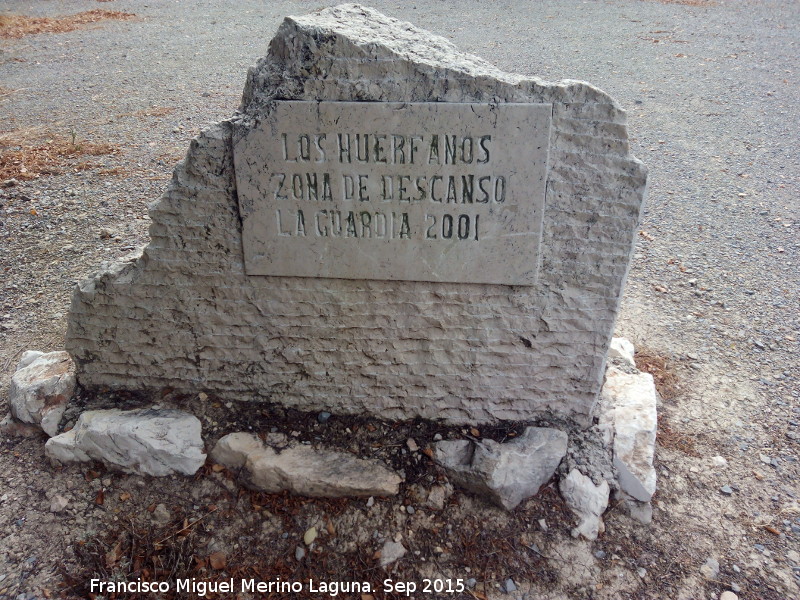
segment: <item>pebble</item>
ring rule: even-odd
[[[441,434],[438,433],[434,435],[434,441],[441,441],[443,438]]]
[[[640,566],[637,570],[637,574],[640,578],[644,579],[647,574],[647,570],[645,568],[641,567]]]
[[[730,585],[732,591],[737,592],[735,593],[741,592],[741,587],[735,583],[733,581]]]
[[[375,503],[374,497],[370,496],[368,500],[367,499],[366,505],[368,508],[372,507]]]
[[[603,559],[607,556],[606,552],[602,550],[599,550],[594,553],[594,556],[598,559],[602,560]]]
[[[725,485],[720,488],[720,492],[725,495],[729,496],[733,494],[733,490],[729,485]]]
[[[305,533],[303,538],[304,542],[307,546],[311,545],[317,538],[318,534],[316,527],[310,527]]]
[[[470,578],[466,580],[465,584],[468,589],[474,589],[477,584],[477,580],[474,578]]]
[[[510,578],[505,581],[504,586],[504,590],[506,593],[510,593],[516,591],[517,587],[514,581]]]
[[[330,412],[322,411],[324,412],[320,412],[317,416],[317,421],[321,424],[325,424],[331,417],[332,416]]]
[[[720,456],[715,456],[711,459],[712,461],[713,466],[718,467],[723,467],[727,466],[728,462],[724,457]]]
[[[738,600],[738,596],[734,593],[730,591],[725,591],[720,595],[720,599],[718,600]]]
[[[419,450],[419,446],[413,438],[409,438],[406,442],[406,444],[408,448],[411,452],[416,452]]]
[[[700,567],[700,572],[706,579],[711,580],[716,579],[719,573],[719,564],[717,560],[713,558],[709,557],[705,563]]]
[[[415,508],[412,506],[410,505],[406,507],[406,509],[409,515],[411,515],[415,514]]]
[[[548,526],[546,521],[545,519],[541,519],[539,520],[538,521],[539,527],[544,531],[546,532],[548,530]]]
[[[301,561],[304,557],[306,553],[304,548],[300,547],[302,546],[297,546],[295,550],[295,557],[297,561]]]

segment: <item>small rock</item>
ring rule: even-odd
[[[742,592],[741,591],[741,587],[737,584],[735,582],[731,582],[730,586],[732,591],[736,593]]]
[[[645,578],[647,574],[647,570],[643,567],[639,567],[638,569],[637,567],[637,574],[641,579]]]
[[[97,460],[126,472],[161,476],[177,473],[192,475],[204,464],[206,456],[203,450],[200,421],[192,415],[183,411],[164,409],[145,409],[126,411],[112,409],[88,411],[81,414],[74,428],[67,432],[51,438],[45,445],[45,454],[54,461],[62,463]]]
[[[594,553],[594,556],[598,559],[602,560],[603,559],[607,556],[606,552],[602,550],[599,550]]]
[[[432,510],[438,511],[443,509],[448,498],[452,492],[452,487],[448,485],[447,487],[442,485],[433,485],[430,490],[426,502],[426,507]]]
[[[415,509],[413,506],[409,505],[406,508],[407,513],[410,515],[416,514],[415,513]]]
[[[59,423],[76,386],[75,366],[68,353],[63,351],[44,354],[34,351],[30,351],[23,354],[20,365],[24,365],[13,374],[9,390],[9,405],[13,416],[24,423],[37,424],[51,437],[57,434]]]
[[[574,468],[570,473],[559,482],[559,490],[566,503],[579,519],[579,525],[572,530],[573,537],[583,536],[589,540],[595,540],[599,534],[605,530],[601,516],[608,505],[610,488],[606,481],[602,481],[600,485],[596,486],[591,479]]]
[[[295,550],[295,557],[297,561],[300,561],[305,557],[306,553],[305,549],[301,546],[297,546]]]
[[[706,579],[710,580],[714,580],[718,577],[719,573],[719,564],[717,560],[713,558],[709,557],[705,563],[700,567],[700,572]]]
[[[233,470],[241,469],[245,464],[250,453],[261,449],[263,445],[260,439],[256,435],[242,432],[235,432],[227,435],[221,438],[212,450],[210,454],[212,461],[218,464],[223,465]]]
[[[635,351],[633,344],[625,338],[612,338],[608,352],[608,358],[617,358],[621,359],[631,366],[635,367],[634,355]]]
[[[553,428],[527,427],[522,435],[509,442],[501,444],[490,439],[477,441],[467,440],[441,441],[433,445],[433,459],[444,468],[453,483],[484,497],[507,510],[511,510],[524,500],[536,494],[542,485],[549,480],[566,452],[568,436],[565,432]]]
[[[736,594],[731,591],[724,591],[720,596],[719,600],[738,600],[738,598],[737,594]]]
[[[24,351],[16,368],[17,371],[22,369],[30,365],[36,360],[44,355],[46,353],[42,352],[33,350]]]
[[[510,593],[516,591],[517,591],[517,587],[513,579],[509,578],[504,582],[503,588],[506,593]]]
[[[470,578],[466,580],[465,584],[468,589],[474,589],[477,584],[477,580],[474,578]]]
[[[409,451],[413,452],[417,452],[419,450],[419,446],[413,438],[409,438],[406,442],[407,448],[408,446]]]
[[[326,411],[321,411],[317,416],[317,420],[320,424],[324,424],[328,422],[328,420],[332,417],[331,413]]]
[[[171,515],[168,509],[164,503],[159,503],[155,508],[152,514],[151,518],[155,524],[160,526],[164,526],[168,524],[171,520]]]
[[[375,503],[374,497],[370,496],[367,501],[365,505],[369,508],[373,507]]]
[[[443,438],[441,434],[438,433],[434,435],[433,440],[436,441],[441,441]]]
[[[316,527],[310,527],[305,533],[303,539],[304,543],[309,546],[315,541],[318,535],[318,531],[317,531]]]
[[[380,558],[379,563],[382,568],[384,568],[400,559],[405,555],[407,551],[401,543],[387,540],[384,544],[380,552]]]
[[[730,485],[725,485],[720,488],[720,492],[725,495],[729,496],[733,494],[733,490]]]
[[[714,456],[711,460],[713,466],[719,468],[728,466],[728,462],[724,457],[720,456]]]
[[[55,495],[51,501],[50,508],[50,512],[59,513],[63,511],[69,503],[69,500],[60,495]]]
[[[547,523],[545,519],[539,519],[538,522],[539,526],[542,531],[548,531],[548,527]]]

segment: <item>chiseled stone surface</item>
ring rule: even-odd
[[[477,441],[463,440],[441,441],[432,445],[433,459],[445,469],[449,478],[454,484],[479,495],[507,510],[512,510],[524,500],[536,494],[539,490],[552,476],[567,451],[568,437],[565,432],[551,428],[529,427],[518,437],[502,444],[489,439]]]
[[[227,435],[220,439],[211,453],[212,460],[232,469],[243,469],[247,483],[254,488],[271,493],[286,491],[310,497],[364,497],[397,495],[402,480],[399,475],[375,461],[360,459],[348,453],[313,448],[305,445],[298,445],[278,451],[266,445],[255,435],[241,432]]]
[[[529,419],[552,412],[588,425],[601,383],[605,358],[634,242],[646,185],[646,168],[629,153],[625,113],[611,97],[585,82],[550,83],[503,72],[479,58],[458,52],[449,41],[357,5],[345,5],[285,20],[270,45],[269,54],[249,70],[240,111],[231,119],[212,126],[193,140],[165,195],[151,206],[151,241],[141,256],[107,269],[78,286],[70,310],[67,348],[77,362],[79,383],[89,387],[156,389],[166,386],[187,392],[205,390],[222,397],[267,399],[307,410],[376,414],[386,418],[426,417],[455,423]],[[527,103],[552,105],[549,157],[538,272],[534,286],[260,276],[246,275],[232,148],[275,109],[275,99],[301,101]]]
[[[234,163],[243,234],[245,270],[248,275],[269,275],[523,285],[535,285],[538,264],[552,108],[551,104],[512,103],[304,102],[278,101],[266,117],[234,144]]]
[[[11,379],[9,390],[9,405],[13,416],[24,423],[37,424],[51,437],[56,435],[61,418],[74,391],[76,383],[75,365],[67,352],[61,351],[44,354],[37,351],[26,351],[23,355],[18,367]]]
[[[639,502],[649,502],[656,490],[656,474],[653,464],[657,426],[657,399],[653,376],[647,373],[627,373],[611,365],[607,370],[606,380],[602,389],[598,418],[601,425],[610,425],[614,433],[613,449],[614,455],[614,465],[617,470],[617,479],[620,489]]]
[[[126,411],[112,409],[87,411],[81,414],[74,428],[67,432],[51,438],[45,445],[45,452],[48,457],[60,463],[79,462],[97,460],[125,472],[161,476],[177,473],[191,476],[204,464],[206,456],[201,435],[201,423],[196,417],[183,411],[168,409],[145,409]]]

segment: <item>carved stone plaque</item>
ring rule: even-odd
[[[245,268],[248,275],[259,275],[523,285],[532,285],[536,282],[545,194],[552,104],[502,104],[278,101],[267,117],[234,144],[234,164],[242,227]]]

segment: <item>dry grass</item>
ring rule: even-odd
[[[59,174],[70,168],[77,171],[87,170],[99,166],[93,162],[79,159],[89,156],[111,155],[119,153],[119,147],[109,144],[80,141],[62,136],[48,136],[43,139],[32,140],[32,132],[16,132],[0,135],[0,180],[12,179],[27,180],[35,179],[43,175]]]
[[[674,368],[670,360],[647,348],[639,348],[635,354],[635,362],[638,369],[643,372],[649,373],[653,376],[656,388],[662,399],[667,400],[673,399],[678,394],[678,379],[675,373]]]
[[[687,434],[672,429],[668,418],[663,414],[659,416],[658,422],[657,439],[659,446],[667,449],[676,450],[691,457],[701,457],[700,453],[696,449],[694,438]]]
[[[135,18],[135,14],[96,9],[71,15],[66,15],[54,18],[44,17],[33,17],[12,14],[0,15],[0,38],[21,38],[27,35],[32,35],[44,33],[61,33],[75,30],[83,25],[95,23],[106,20],[125,20]]]

